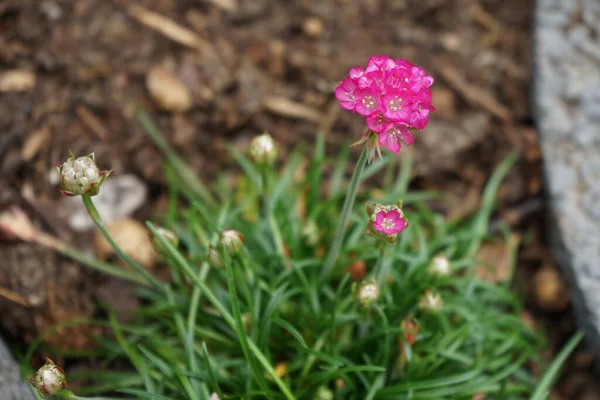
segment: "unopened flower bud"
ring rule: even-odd
[[[450,264],[448,259],[444,256],[435,256],[431,261],[429,265],[427,271],[428,269],[429,274],[442,277],[450,275],[451,270],[450,269]]]
[[[260,166],[271,166],[277,160],[278,151],[273,138],[266,132],[261,135],[254,137],[249,146],[249,156],[254,163]]]
[[[95,196],[99,191],[100,186],[104,181],[111,171],[100,171],[96,165],[95,160],[94,153],[89,154],[91,155],[76,158],[73,154],[67,161],[57,168],[60,176],[60,189],[63,194],[70,196],[84,195]]]
[[[311,219],[312,220],[308,220],[302,229],[302,235],[306,241],[308,245],[314,246],[318,243],[320,236],[319,228],[315,222]]]
[[[320,386],[317,390],[315,397],[315,400],[332,400],[334,399],[334,395],[333,393],[328,387],[324,386]]]
[[[168,242],[174,247],[178,247],[179,239],[176,233],[172,230],[160,227],[156,228],[158,234],[160,235]],[[152,242],[154,249],[158,254],[163,255],[167,254],[168,252],[166,248],[156,236],[152,238]]]
[[[225,250],[229,252],[232,255],[238,254],[241,250],[244,244],[244,238],[242,234],[232,229],[228,229],[220,233],[219,238],[219,245],[224,246]]]
[[[63,370],[59,367],[50,359],[46,359],[46,364],[39,369],[35,374],[33,378],[29,380],[32,385],[38,392],[42,398],[48,398],[52,396],[57,395],[66,389],[67,384],[65,375]]]
[[[398,233],[402,232],[408,225],[408,220],[403,213],[402,208],[402,203],[399,202],[395,205],[386,205],[375,203],[370,206],[367,201],[366,207],[369,218],[366,233],[371,236],[378,237],[383,239],[390,243],[395,244]]]
[[[216,248],[212,246],[208,248],[208,263],[214,268],[221,268],[225,266],[224,261],[220,251]]]
[[[357,298],[363,307],[367,308],[379,298],[380,292],[379,288],[374,280],[368,280],[363,282],[355,288]]]
[[[421,310],[435,313],[441,311],[444,304],[442,299],[439,294],[435,293],[431,290],[427,290],[420,300],[418,305]]]
[[[217,393],[212,393],[212,394],[209,400],[220,400],[220,399]]]

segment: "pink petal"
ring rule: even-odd
[[[366,72],[376,71],[377,70],[382,71],[386,71],[395,68],[395,62],[389,57],[385,55],[381,55],[379,56],[374,56],[369,58],[367,65]]]
[[[404,230],[406,226],[406,221],[403,219],[399,219],[395,222],[394,229],[394,233],[398,233]]]
[[[387,142],[389,138],[387,131],[384,131],[378,135],[378,142],[380,146],[387,146]]]
[[[379,224],[383,224],[384,221],[386,216],[384,211],[381,211],[377,213],[375,223]]]
[[[396,220],[400,218],[400,213],[397,211],[399,210],[391,210],[387,213],[386,217],[389,219]]]
[[[357,98],[355,111],[364,116],[369,116],[377,112],[379,108],[380,102],[378,97],[372,90],[366,89],[359,89],[354,93]]]
[[[387,120],[383,114],[377,113],[367,117],[366,121],[369,128],[376,133],[380,133],[386,131],[392,123],[388,120]]]
[[[399,128],[399,137],[406,145],[410,145],[414,142],[414,138],[412,134],[409,130],[401,128]]]
[[[396,153],[400,151],[401,147],[400,143],[397,137],[393,136],[395,137],[391,137],[388,141],[387,148],[394,153]]]
[[[365,72],[363,68],[361,66],[357,66],[350,69],[349,74],[350,78],[354,79],[354,80],[358,79],[363,76],[364,72]]]

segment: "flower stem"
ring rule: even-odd
[[[328,278],[331,273],[332,273],[340,251],[347,222],[352,210],[355,200],[360,179],[367,162],[367,149],[365,145],[358,160],[347,192],[339,222],[337,226],[334,238],[330,248],[323,268],[320,276],[321,280]]]
[[[280,230],[274,215],[274,205],[271,200],[271,184],[269,175],[267,170],[263,169],[262,173],[263,209],[264,217],[267,221],[269,230],[270,230],[277,253],[282,256],[284,255],[284,244]]]
[[[162,284],[143,267],[136,262],[123,251],[114,241],[105,226],[90,196],[88,195],[83,195],[82,198],[87,211],[91,218],[97,226],[113,249],[114,249],[117,255],[122,259],[136,272],[140,275],[150,284],[158,288],[162,288]]]
[[[387,243],[383,242],[380,246],[380,254],[378,259],[374,270],[376,275],[376,282],[380,289],[388,272],[388,266],[390,265],[385,258],[386,254],[386,248]]]

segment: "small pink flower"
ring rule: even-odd
[[[340,102],[340,106],[348,110],[354,110],[356,101],[356,98],[354,94],[357,88],[357,85],[355,81],[348,77],[341,82],[339,86],[335,89],[335,93],[336,97]]]
[[[379,96],[375,92],[375,91],[369,88],[364,89],[359,89],[355,91],[356,99],[356,105],[355,109],[358,114],[365,116],[369,116],[377,112],[379,108],[380,102]]]
[[[366,120],[369,129],[378,134],[387,130],[394,124],[390,121],[381,113],[370,115]]]
[[[401,149],[401,142],[403,142],[407,145],[413,144],[414,138],[410,131],[395,124],[384,132],[379,134],[378,141],[380,145],[386,147],[395,154]]]
[[[349,72],[349,77],[354,80],[361,78],[364,74],[365,73],[364,69],[360,66],[355,66],[357,67],[353,67]]]
[[[375,56],[369,58],[367,65],[366,72],[377,71],[387,71],[393,69],[395,66],[395,62],[389,57],[385,55]]]
[[[380,232],[386,234],[395,234],[400,232],[405,229],[406,224],[399,211],[397,210],[391,210],[387,212],[383,211],[377,213],[375,222],[373,224],[374,228]]]
[[[367,212],[369,216],[369,222],[367,226],[367,235],[374,236],[383,239],[391,243],[395,243],[398,234],[408,227],[408,221],[403,212],[401,202],[397,204],[395,205],[386,205],[374,203],[373,205],[366,204]]]

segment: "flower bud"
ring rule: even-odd
[[[161,236],[174,247],[178,247],[179,239],[176,233],[172,230],[160,227],[156,228],[158,234]],[[166,248],[156,236],[152,238],[152,244],[157,254],[164,255],[168,253]]]
[[[402,204],[400,201],[395,205],[386,205],[375,203],[369,205],[367,201],[366,207],[369,218],[366,233],[370,236],[381,238],[390,243],[395,244],[398,233],[402,232],[408,225],[408,220],[403,213],[402,208]]]
[[[379,288],[374,280],[368,280],[363,282],[355,288],[355,292],[357,297],[359,301],[363,307],[367,308],[374,302],[379,298],[380,292]]]
[[[314,246],[318,243],[320,236],[319,228],[315,222],[311,219],[312,220],[308,220],[302,229],[302,235],[306,241],[307,244]]]
[[[94,153],[89,154],[91,155],[76,158],[72,153],[70,158],[65,162],[61,166],[57,167],[60,178],[60,189],[63,194],[70,196],[84,195],[95,196],[99,191],[100,186],[104,181],[111,171],[100,171],[96,165],[95,160]]]
[[[209,400],[220,400],[220,399],[217,393],[212,393],[212,394]]]
[[[244,238],[242,234],[232,229],[228,229],[220,233],[219,238],[219,246],[224,246],[225,250],[229,252],[232,256],[233,255],[239,254],[244,244]]]
[[[332,391],[328,388],[325,386],[320,386],[317,390],[316,394],[315,395],[315,400],[332,400],[334,399],[334,395]]]
[[[263,166],[272,166],[277,159],[278,151],[273,138],[266,132],[261,135],[254,137],[251,142],[248,150],[250,158],[256,165]]]
[[[58,394],[65,390],[67,385],[66,378],[63,370],[59,367],[51,360],[47,358],[46,360],[46,364],[39,369],[35,374],[33,378],[29,380],[32,385],[38,392],[42,398],[48,398]]]
[[[435,313],[441,311],[444,304],[442,299],[439,294],[435,293],[431,290],[427,290],[420,300],[418,305],[421,310]]]
[[[214,268],[221,268],[225,266],[224,261],[220,251],[216,248],[212,246],[210,246],[208,250],[208,257],[207,255],[208,263]]]
[[[450,269],[450,264],[448,259],[444,256],[435,256],[431,261],[427,269],[429,274],[436,276],[442,277],[450,275],[451,270]]]

